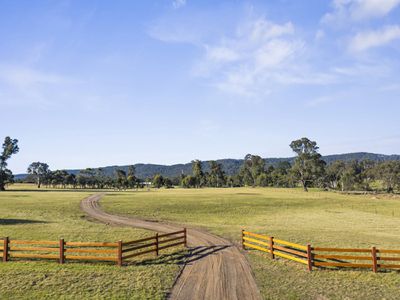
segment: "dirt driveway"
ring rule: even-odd
[[[188,228],[187,231],[188,244],[191,254],[171,291],[170,299],[188,299],[192,300],[197,299],[208,299],[212,300],[225,299],[230,300],[241,299],[261,299],[259,291],[254,279],[251,269],[247,260],[237,247],[227,240],[199,230]],[[180,230],[182,226],[157,222],[147,221],[139,219],[114,215],[104,212],[101,208],[99,202],[104,194],[95,194],[81,201],[81,208],[91,217],[105,223],[141,228],[161,232],[168,232]]]

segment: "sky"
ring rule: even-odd
[[[15,173],[23,173],[31,162],[38,161],[49,163],[51,169],[80,168],[141,163],[171,164],[188,162],[194,159],[242,158],[248,153],[269,157],[287,157],[293,155],[289,145],[292,140],[304,137],[317,141],[322,155],[362,151],[386,154],[400,154],[400,0],[328,0],[210,1],[202,0],[74,1],[0,0],[0,139],[10,136],[19,140],[20,152],[9,159],[9,168]]]

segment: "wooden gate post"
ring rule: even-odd
[[[59,244],[59,262],[60,264],[64,264],[65,257],[64,254],[65,251],[64,246],[65,246],[64,239],[60,239]]]
[[[245,234],[244,235],[244,231],[242,228],[242,246],[243,250],[246,250],[244,243],[245,242],[244,238]]]
[[[118,246],[117,255],[117,262],[118,266],[120,266],[121,268],[123,260],[122,255],[122,241],[120,241],[122,240],[118,241],[118,245],[117,248]]]
[[[156,256],[160,255],[159,254],[159,236],[158,231],[155,236],[156,242]]]
[[[312,271],[312,248],[310,244],[308,244],[307,247],[307,259],[308,271]]]
[[[187,248],[187,228],[184,228],[184,247]]]
[[[377,251],[375,246],[373,246],[371,251],[372,255],[373,262],[372,269],[374,273],[376,273],[378,268],[377,259]]]
[[[3,252],[3,262],[7,262],[8,260],[9,244],[9,237],[5,237],[4,239]]]
[[[271,258],[274,259],[275,257],[273,249],[274,245],[274,240],[273,242],[274,237],[270,237],[269,239],[269,243]]]

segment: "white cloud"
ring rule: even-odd
[[[31,68],[19,66],[0,66],[0,80],[8,84],[23,88],[35,85],[42,84],[54,84],[67,83],[72,82],[72,80],[60,75],[50,73],[41,71]]]
[[[285,75],[290,68],[290,64],[296,55],[300,54],[304,48],[304,42],[294,35],[295,31],[292,23],[276,24],[264,18],[248,19],[245,23],[240,24],[235,31],[230,37],[226,36],[220,37],[216,42],[210,43],[205,43],[204,47],[205,51],[205,55],[198,63],[195,69],[195,74],[201,76],[208,78],[213,86],[226,93],[243,97],[262,97],[270,94],[271,84],[271,80],[279,81],[284,80]]]
[[[173,7],[176,9],[177,9],[186,5],[186,0],[174,0],[172,3]]]
[[[383,17],[390,13],[393,10],[400,4],[400,0],[333,0],[332,5],[333,11],[326,14],[322,17],[322,22],[327,23],[338,26],[348,23],[348,21],[361,21],[370,19]]]
[[[387,44],[391,42],[396,39],[400,39],[400,26],[387,26],[379,30],[374,30],[361,32],[355,35],[350,42],[349,46],[349,50],[356,52],[362,51],[366,50],[370,48],[382,46]]]
[[[336,99],[335,98],[331,96],[320,96],[322,97],[318,97],[307,102],[306,101],[306,106],[311,107],[316,107],[327,103],[332,102]]]

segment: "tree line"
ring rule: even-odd
[[[400,161],[392,161],[376,162],[371,160],[353,161],[347,162],[339,160],[327,165],[319,153],[317,143],[306,138],[302,138],[291,142],[290,147],[296,155],[294,162],[283,161],[275,165],[266,165],[265,160],[257,155],[247,154],[238,172],[232,175],[226,175],[222,165],[215,161],[209,161],[209,171],[203,171],[203,163],[199,160],[192,161],[192,174],[182,174],[178,177],[170,178],[157,174],[151,178],[141,179],[136,176],[135,166],[130,166],[127,171],[116,169],[113,176],[107,175],[102,168],[80,170],[79,174],[71,174],[64,170],[51,171],[47,163],[39,162],[32,162],[27,169],[29,175],[24,182],[35,182],[39,188],[43,185],[48,187],[67,188],[116,189],[136,189],[151,186],[158,188],[164,187],[169,188],[176,186],[188,188],[217,187],[215,188],[248,186],[257,187],[296,187],[300,185],[306,192],[311,187],[347,191],[360,190],[364,191],[381,190],[392,192],[400,190]],[[13,182],[12,172],[7,167],[7,160],[14,154],[19,153],[18,140],[6,136],[3,146],[3,150],[0,156],[0,190],[4,190],[6,185]]]

